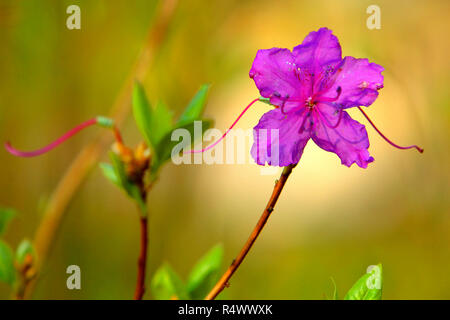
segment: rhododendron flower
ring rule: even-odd
[[[359,59],[349,56],[342,58],[340,43],[328,28],[322,28],[310,33],[301,44],[292,50],[280,48],[264,49],[258,51],[249,74],[254,81],[262,97],[250,102],[220,139],[203,149],[184,151],[188,153],[201,153],[213,148],[226,137],[229,132],[252,105],[258,101],[267,102],[276,107],[262,116],[259,122],[254,128],[254,142],[250,153],[258,165],[288,166],[299,162],[307,142],[311,139],[324,150],[335,153],[348,168],[354,163],[363,168],[375,159],[368,153],[369,141],[365,126],[352,119],[345,110],[356,106],[363,114],[378,133],[390,144],[399,149],[407,149],[416,148],[420,153],[424,150],[415,145],[404,147],[397,145],[384,136],[360,106],[370,106],[378,96],[378,92],[383,86],[382,66],[373,63],[369,63],[368,59]]]
[[[361,106],[370,106],[378,96],[378,92],[383,86],[382,66],[370,62],[366,59],[358,59],[348,56],[342,59],[339,41],[328,28],[322,28],[315,32],[311,32],[300,45],[296,46],[291,53],[290,49],[275,48],[258,51],[249,75],[254,79],[262,97],[269,98],[271,104],[277,107],[262,116],[254,131],[254,142],[251,152],[254,159],[259,165],[271,164],[270,149],[272,143],[279,143],[279,166],[285,166],[299,162],[307,142],[311,139],[324,150],[335,153],[344,165],[350,166],[354,163],[363,168],[375,159],[368,152],[369,142],[365,126],[352,119],[344,109]],[[278,139],[260,139],[260,129],[278,129]]]

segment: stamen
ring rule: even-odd
[[[331,129],[334,129],[338,127],[342,119],[343,112],[342,108],[339,108],[339,117],[337,122],[335,125],[331,125],[328,121],[328,120],[321,112],[319,108],[316,108],[319,115],[319,116],[325,124],[325,125]]]
[[[322,97],[321,98],[320,93],[314,95],[313,97],[313,101],[314,103],[323,102],[333,102],[339,99],[340,96],[342,91],[342,89],[340,86],[336,89],[337,95],[337,96],[333,98],[327,97]]]
[[[288,101],[289,97],[289,95],[287,95],[283,100],[283,102],[281,106],[280,110],[282,114],[286,115],[286,113],[284,109],[286,101]]]
[[[343,136],[343,134],[339,132],[339,130],[336,125],[336,127],[334,131],[334,133],[338,135],[340,138],[341,139],[350,144],[358,144],[365,140],[366,138],[367,137],[363,136],[358,140],[351,140]],[[319,117],[321,117],[322,121],[321,122],[325,132],[329,141],[331,141],[331,140],[328,133],[327,127],[330,128],[326,122],[327,122],[325,118],[325,122],[319,109],[318,108],[314,109],[316,110]],[[338,143],[339,139],[335,141],[334,144],[335,145]]]
[[[358,108],[377,132],[383,139],[393,146],[399,149],[409,149],[413,148],[417,149],[420,153],[423,153],[424,149],[421,148],[416,145],[413,145],[405,147],[400,146],[394,143],[387,138],[375,125],[368,116],[362,109],[362,108],[358,106]]]
[[[85,128],[95,124],[100,123],[98,118],[94,118],[84,122],[72,129],[56,140],[48,145],[40,149],[32,151],[27,152],[25,151],[21,151],[16,149],[11,146],[10,142],[6,142],[5,145],[6,150],[13,155],[20,157],[31,157],[38,156],[47,152],[53,149],[71,137]]]
[[[212,144],[207,147],[204,148],[199,150],[190,150],[184,152],[186,153],[202,153],[211,149],[216,146],[219,142],[223,140],[229,132],[236,124],[245,113],[255,102],[259,101],[259,98],[258,98],[256,99],[255,99],[248,104],[237,118],[233,123],[222,136],[222,137]]]

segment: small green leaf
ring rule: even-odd
[[[151,124],[151,128],[152,132],[151,131],[152,138],[156,146],[160,142],[163,137],[172,129],[173,125],[172,121],[173,117],[173,113],[169,109],[166,104],[161,101],[160,100],[157,104],[153,113],[154,114],[153,121]]]
[[[144,137],[149,147],[153,148],[156,144],[151,135],[151,125],[153,121],[153,113],[148,100],[144,89],[140,83],[136,81],[133,91],[132,105],[133,109],[133,113],[137,126],[141,133]]]
[[[18,246],[16,250],[16,260],[19,264],[19,265],[23,264],[24,261],[26,256],[29,255],[35,257],[35,251],[32,243],[27,239],[23,239]]]
[[[8,208],[0,208],[0,235],[4,234],[9,223],[12,218],[16,215],[16,211],[14,209]]]
[[[134,184],[128,179],[123,162],[120,160],[119,156],[114,153],[115,152],[110,152],[110,156],[112,164],[114,171],[114,175],[118,182],[117,185],[121,187],[130,197],[136,201],[139,207],[141,213],[145,216],[147,213],[147,208],[144,199],[142,198],[140,190],[138,186]]]
[[[202,85],[199,90],[190,102],[174,127],[172,123],[172,114],[165,104],[159,102],[153,111],[150,106],[146,97],[144,90],[140,84],[136,82],[133,95],[133,110],[136,122],[141,132],[144,136],[152,151],[153,150],[151,167],[152,179],[156,177],[159,169],[166,161],[170,159],[173,147],[179,142],[171,142],[171,136],[173,131],[182,128],[187,129],[191,134],[193,138],[194,126],[194,121],[199,121],[205,107],[209,85]],[[210,120],[203,120],[203,132],[211,127],[212,123]]]
[[[168,263],[165,263],[157,270],[151,282],[151,291],[154,297],[158,300],[168,300],[172,299],[185,300],[189,300],[189,296],[186,290],[184,283]]]
[[[158,151],[155,152],[161,140],[172,128],[172,113],[166,105],[162,102],[158,102],[155,109],[152,109],[145,93],[145,91],[141,84],[137,82],[135,85],[133,93],[133,112],[135,120],[140,131],[144,137],[148,145],[153,152],[153,163],[160,162],[158,158]]]
[[[130,192],[132,184],[128,179],[126,173],[125,168],[123,163],[117,154],[113,152],[109,153],[112,164],[112,166],[114,171],[115,179],[117,179],[119,185],[131,196],[131,192]]]
[[[182,146],[184,148],[188,141],[183,141],[183,142],[177,141],[172,141],[171,137],[174,130],[180,129],[184,129],[188,130],[191,138],[190,143],[191,141],[191,147],[201,136],[194,136],[194,121],[178,126],[171,131],[166,134],[159,144],[157,150],[159,155],[158,157],[159,161],[154,163],[151,170],[156,171],[161,165],[161,164],[170,159],[173,148],[177,145],[184,142]],[[208,129],[213,126],[213,121],[208,119],[198,120],[202,122],[202,137],[204,133]]]
[[[100,165],[99,165],[102,170],[102,172],[106,178],[112,182],[116,185],[120,187],[122,187],[120,183],[119,179],[115,172],[114,168],[111,164],[107,163],[100,163]]]
[[[200,88],[196,94],[192,99],[180,117],[177,123],[179,125],[183,125],[192,121],[200,119],[204,109],[206,102],[208,92],[210,85],[204,83]]]
[[[11,285],[15,282],[15,276],[16,278],[14,263],[13,253],[10,247],[4,242],[0,240],[0,281],[8,284]]]
[[[187,286],[188,292],[193,299],[203,299],[214,285],[218,279],[219,275],[219,270],[221,266],[223,257],[223,246],[220,244],[214,247],[206,254],[201,258],[192,270],[188,279]]]
[[[347,293],[344,299],[347,300],[381,300],[382,295],[383,277],[382,270],[382,266],[383,265],[379,264],[375,266],[370,266],[367,273],[360,278]]]

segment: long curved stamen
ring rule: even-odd
[[[283,102],[280,108],[281,113],[285,115],[286,115],[285,108],[284,110],[286,101],[290,101],[287,99],[289,99],[289,95],[287,95],[286,98],[283,99]]]
[[[383,139],[393,146],[399,149],[410,149],[414,148],[418,150],[421,154],[425,150],[421,148],[416,145],[413,145],[405,147],[400,146],[394,143],[385,136],[375,125],[368,116],[362,109],[362,108],[358,106],[358,108],[377,132]]]
[[[46,146],[40,149],[32,151],[27,152],[25,151],[21,151],[16,149],[11,146],[10,142],[6,142],[5,145],[6,150],[13,155],[20,157],[31,157],[38,156],[47,152],[53,149],[77,133],[87,127],[98,123],[98,118],[93,118],[82,123],[70,130],[62,136],[53,142]]]
[[[316,93],[311,97],[311,101],[314,103],[325,102],[334,102],[339,99],[340,96],[342,91],[341,86],[336,89],[337,94],[336,97],[331,98],[327,97],[321,97],[320,95],[326,91],[326,90]],[[289,96],[285,97],[287,98],[282,99],[283,101],[282,105],[281,106],[283,115],[284,113],[285,115],[284,108],[284,104],[287,102],[304,102],[305,100],[306,99],[289,98]]]
[[[343,111],[343,109],[341,108],[339,108],[339,117],[337,122],[335,125],[331,125],[326,118],[322,113],[319,108],[316,108],[319,115],[319,116],[327,127],[331,129],[334,129],[338,127],[342,119]]]
[[[318,93],[316,94],[312,97],[312,101],[315,103],[322,102],[333,102],[339,99],[340,96],[342,92],[342,88],[340,86],[336,89],[337,95],[337,96],[333,98],[327,97],[323,97],[319,95],[322,93]]]
[[[314,109],[316,110],[318,115],[321,119],[322,120],[321,122],[323,125],[324,130],[327,135],[329,140],[330,140],[329,136],[328,135],[327,127],[332,129],[336,129],[334,132],[334,133],[338,135],[341,139],[350,144],[357,144],[365,140],[366,138],[367,137],[363,136],[358,140],[351,140],[348,138],[344,137],[342,133],[339,132],[339,129],[337,129],[338,126],[337,124],[335,128],[330,127],[327,123],[327,120],[322,117],[324,117],[321,113],[318,108]]]
[[[216,146],[219,142],[223,140],[229,132],[236,124],[245,113],[255,102],[259,101],[259,98],[256,98],[248,104],[245,108],[233,123],[222,136],[222,137],[212,144],[205,148],[198,150],[190,150],[184,152],[186,153],[201,153],[211,149]]]

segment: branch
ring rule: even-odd
[[[145,281],[146,269],[147,253],[148,239],[148,235],[147,216],[140,216],[140,227],[141,225],[140,232],[141,236],[140,253],[138,261],[138,272],[136,288],[134,298],[134,300],[141,300],[145,292]]]
[[[288,178],[296,164],[284,168],[282,173],[279,179],[276,183],[274,189],[270,198],[257,224],[253,230],[244,246],[236,258],[235,258],[230,266],[219,280],[214,287],[206,297],[205,300],[214,300],[223,289],[229,285],[228,282],[239,267],[252,247],[265,225],[272,212],[279,197]]]
[[[112,140],[108,132],[101,132],[93,141],[82,150],[69,167],[53,193],[46,209],[42,220],[35,234],[34,243],[38,258],[36,267],[37,275],[48,257],[66,210],[71,200],[76,193],[87,176],[90,170],[97,162],[101,156],[111,143]],[[176,0],[163,1],[155,24],[150,27],[146,43],[142,51],[125,82],[116,100],[111,109],[111,117],[115,119],[116,124],[120,125],[129,113],[132,88],[135,79],[141,80],[145,78],[157,52],[161,47],[177,4]],[[24,293],[24,298],[30,298],[37,280],[33,280],[27,284]]]

